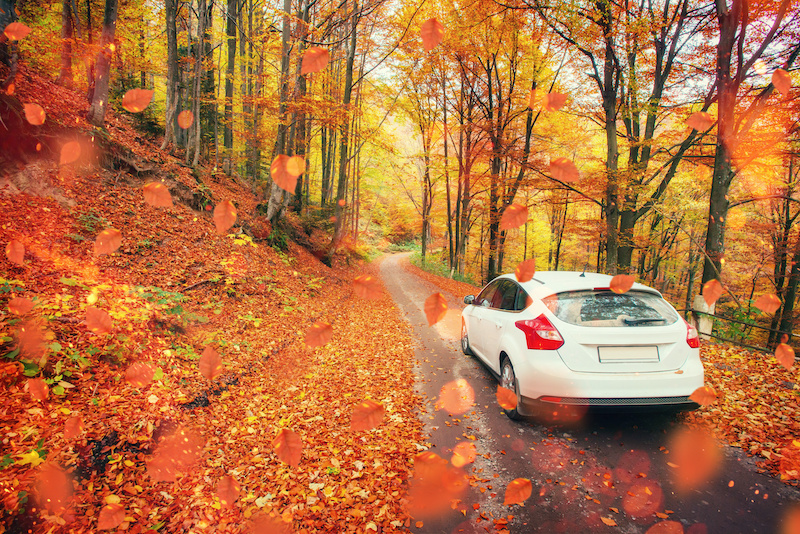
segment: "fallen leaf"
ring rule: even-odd
[[[100,511],[98,519],[97,528],[100,530],[108,530],[116,528],[124,521],[125,515],[125,508],[120,504],[106,504]]]
[[[194,116],[192,111],[188,110],[184,110],[179,113],[177,119],[178,126],[184,130],[190,128],[194,121]]]
[[[138,89],[132,89],[123,94],[122,103],[123,108],[132,113],[138,113],[147,108],[151,101],[154,93],[154,90],[149,90],[137,88]]]
[[[500,406],[506,410],[512,410],[516,408],[517,404],[517,398],[516,393],[508,389],[501,386],[498,386],[496,397]]]
[[[23,244],[17,240],[12,240],[7,243],[5,251],[7,257],[9,261],[20,266],[24,265],[23,264],[24,256],[25,252],[25,248]]]
[[[781,306],[781,302],[777,295],[773,294],[763,294],[757,300],[756,298],[755,307],[764,312],[771,314],[776,312]]]
[[[97,256],[113,253],[122,245],[122,235],[120,231],[113,228],[107,228],[99,233],[94,244],[94,255]]]
[[[61,165],[66,165],[72,163],[76,161],[80,158],[81,152],[81,147],[79,143],[75,141],[71,141],[66,143],[62,146],[59,163]]]
[[[291,158],[288,155],[280,154],[274,158],[270,168],[270,174],[275,184],[282,189],[292,194],[295,192],[298,176],[289,171],[289,162]]]
[[[157,182],[151,182],[146,184],[143,189],[145,202],[150,205],[156,207],[172,207],[173,203],[171,195],[167,187],[163,183]]]
[[[222,506],[229,507],[233,506],[233,505],[238,498],[240,493],[240,485],[233,476],[227,475],[220,479],[217,485],[217,495]]]
[[[716,121],[713,116],[706,112],[695,112],[686,119],[686,124],[699,132],[704,132],[713,126]]]
[[[632,286],[635,281],[635,276],[626,274],[620,274],[613,277],[610,282],[610,288],[614,293],[619,294],[623,294],[630,290]]]
[[[385,410],[382,404],[372,400],[367,399],[358,403],[354,406],[351,418],[351,430],[356,431],[362,431],[369,430],[376,427],[382,423],[384,416]]]
[[[361,298],[373,300],[377,300],[381,298],[383,294],[381,283],[378,279],[370,275],[363,275],[355,278],[353,284],[354,293]]]
[[[506,489],[504,500],[504,505],[518,504],[523,505],[525,500],[529,498],[532,492],[532,484],[530,480],[525,478],[517,478],[509,483]]]
[[[222,371],[222,360],[220,355],[212,347],[207,346],[204,350],[198,363],[199,369],[202,375],[208,379],[213,381]]]
[[[520,227],[526,223],[528,219],[528,207],[517,204],[510,204],[505,210],[501,218],[500,225],[500,230],[507,230]]]
[[[10,312],[16,315],[24,315],[28,313],[33,309],[34,305],[33,301],[31,299],[23,297],[15,297],[8,302],[8,308]]]
[[[213,217],[216,228],[217,234],[225,234],[226,231],[231,228],[236,221],[237,217],[237,210],[231,201],[226,200],[222,202],[215,207]]]
[[[429,52],[434,48],[442,41],[444,30],[444,26],[435,18],[431,18],[422,23],[420,29],[420,33],[423,43],[424,49]]]
[[[321,346],[327,343],[331,340],[333,333],[332,325],[323,321],[318,321],[311,325],[311,326],[307,332],[305,338],[305,342],[307,346],[312,348]]]
[[[445,297],[440,293],[436,293],[426,298],[424,305],[424,310],[430,327],[445,317],[448,308]]]
[[[608,526],[617,526],[617,525],[616,521],[612,518],[602,517],[600,518],[603,523]]]
[[[784,366],[788,371],[792,368],[795,361],[795,352],[792,347],[785,343],[780,343],[776,348],[775,352],[775,356],[780,365]]]
[[[31,29],[27,26],[21,23],[17,22],[11,22],[4,28],[4,33],[8,39],[12,41],[16,41],[20,40],[24,38],[30,33]]]
[[[327,49],[320,47],[310,47],[304,52],[302,60],[301,75],[318,72],[324,69],[327,65],[329,61],[330,55]]]
[[[551,176],[556,180],[563,182],[573,182],[578,180],[580,176],[578,169],[572,161],[563,157],[550,159],[549,169]]]
[[[31,125],[37,126],[41,125],[45,122],[46,116],[44,109],[39,105],[35,103],[25,103],[24,106],[24,111],[26,119]]]
[[[722,284],[716,279],[712,279],[705,283],[703,287],[702,294],[705,301],[708,306],[712,305],[719,299],[722,294],[724,290]]]
[[[566,103],[567,95],[559,93],[548,93],[542,97],[542,107],[545,111],[552,112],[560,110]]]
[[[69,440],[74,439],[80,436],[83,432],[84,424],[82,417],[78,416],[74,416],[66,420],[64,434],[65,439]]]
[[[45,401],[48,397],[49,393],[49,389],[44,379],[40,378],[32,378],[27,381],[28,390],[33,399],[41,402]]]
[[[519,263],[515,270],[515,276],[518,282],[523,283],[531,280],[536,272],[536,266],[534,258],[530,258]]]
[[[273,441],[273,446],[279,459],[291,466],[297,466],[301,459],[303,446],[302,441],[299,435],[290,429],[284,428],[278,432],[276,437]]]
[[[32,467],[35,467],[43,463],[44,463],[45,459],[40,456],[37,450],[32,450],[26,453],[15,455],[20,459],[14,462],[15,465],[20,466],[28,465]]]
[[[717,395],[715,391],[712,387],[708,386],[703,386],[698,388],[689,396],[689,400],[690,400],[704,406],[711,404],[717,400]]]
[[[135,362],[127,368],[125,379],[133,386],[139,388],[144,388],[152,382],[156,368],[150,364],[143,362]]]
[[[792,86],[791,78],[788,72],[782,69],[776,69],[771,76],[771,80],[776,90],[785,96],[788,96]]]
[[[106,334],[110,332],[112,328],[112,318],[106,311],[92,306],[86,307],[86,323],[89,330],[94,333],[100,335]]]

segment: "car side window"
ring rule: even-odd
[[[497,290],[493,298],[492,307],[498,309],[508,311],[514,311],[518,287],[515,283],[509,280],[503,280]]]
[[[487,307],[491,305],[492,299],[498,287],[499,281],[491,283],[484,288],[474,301],[473,304],[480,306]]]
[[[524,290],[520,287],[517,292],[516,299],[514,305],[514,311],[520,311],[524,310],[527,306],[531,304],[532,300]]]

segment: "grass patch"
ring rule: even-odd
[[[429,252],[426,256],[426,261],[424,265],[421,260],[421,251],[416,250],[410,255],[409,259],[412,264],[427,272],[446,278],[469,284],[474,286],[479,287],[469,275],[461,275],[455,271],[450,276],[450,270],[447,266],[446,262],[446,258],[436,257],[440,255],[433,254]]]

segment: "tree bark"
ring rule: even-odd
[[[236,26],[237,0],[228,0],[226,18],[227,22],[226,26],[227,44],[228,50],[225,89],[223,145],[229,162],[229,169],[233,164],[233,110],[234,76],[236,53]]]
[[[90,123],[98,127],[103,125],[108,105],[108,98],[111,58],[114,53],[114,42],[116,27],[118,5],[117,0],[106,0],[102,35],[100,45],[100,51],[97,58],[95,84],[95,89],[92,101],[87,117]]]
[[[176,23],[177,11],[177,0],[165,0],[165,15],[167,43],[167,72],[165,118],[165,135],[161,147],[162,151],[172,142],[177,143],[176,129],[177,125],[176,120],[179,97],[178,49],[177,44],[177,27]]]
[[[74,37],[70,0],[62,0],[62,23],[61,36],[62,42],[60,72],[57,81],[57,83],[66,87],[71,88],[74,82],[72,68],[72,44]]]

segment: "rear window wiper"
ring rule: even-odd
[[[634,325],[666,321],[666,318],[623,318],[622,321],[627,325]]]

